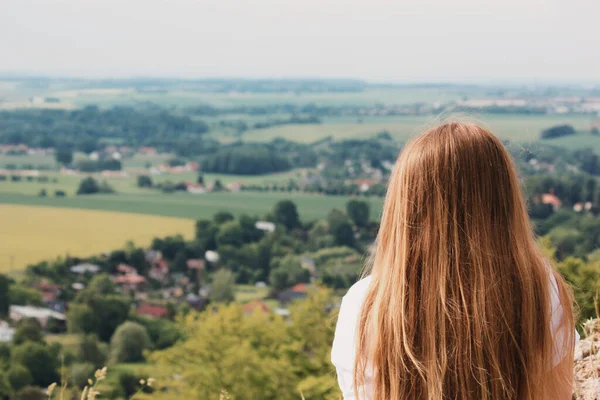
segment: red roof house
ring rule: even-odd
[[[244,305],[243,308],[245,314],[249,315],[255,312],[255,310],[260,310],[260,312],[264,313],[268,313],[271,311],[270,309],[266,304],[259,300],[255,300]]]
[[[151,304],[147,303],[142,303],[136,310],[136,314],[139,315],[155,318],[165,318],[168,313],[167,307],[160,305]]]

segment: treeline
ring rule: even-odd
[[[206,172],[246,175],[255,175],[286,171],[291,169],[292,165],[288,159],[276,152],[273,148],[262,145],[245,145],[220,149],[213,155],[206,156],[202,159],[201,166],[202,170]]]
[[[540,135],[541,139],[548,139],[567,136],[576,134],[576,130],[570,125],[558,125],[553,127],[543,130]]]
[[[208,126],[203,121],[195,121],[188,117],[175,115],[163,110],[156,112],[143,112],[132,108],[118,107],[102,110],[95,106],[88,106],[74,111],[61,110],[21,110],[0,112],[0,144],[25,144],[32,147],[51,148],[67,148],[88,153],[105,148],[105,140],[112,140],[127,146],[153,146],[166,151],[173,151],[200,140],[201,136],[209,130]]]

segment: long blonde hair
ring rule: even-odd
[[[574,344],[572,298],[567,285],[537,249],[516,172],[510,157],[503,145],[492,133],[474,124],[448,123],[428,130],[411,141],[401,153],[389,182],[375,251],[370,269],[372,280],[360,315],[355,368],[355,390],[357,397],[367,369],[373,368],[373,400],[441,399],[550,399],[554,389],[541,383],[553,372],[554,341],[551,330],[551,275],[556,276],[563,313],[565,347]],[[556,375],[554,382],[571,378]],[[572,352],[566,351],[566,356],[572,358]]]

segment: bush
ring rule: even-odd
[[[44,387],[54,382],[58,381],[59,377],[57,373],[57,364],[58,360],[51,350],[51,348],[40,343],[28,342],[14,347],[12,354],[12,363],[23,364],[29,371],[33,380],[33,384]]]
[[[124,371],[119,374],[119,383],[120,395],[125,398],[129,398],[135,394],[140,388],[140,381],[141,377],[137,376],[133,373],[128,371]],[[150,388],[144,387],[144,392],[151,392]]]
[[[11,394],[13,390],[7,377],[7,376],[6,372],[0,371],[0,399],[4,399],[7,398]]]
[[[57,190],[56,192],[55,190],[55,197],[66,197],[66,193],[65,192],[61,190]]]
[[[20,284],[14,284],[10,286],[9,293],[10,304],[21,305],[42,306],[43,302],[42,297],[40,292],[32,288],[27,287]]]
[[[67,332],[66,331],[66,326],[64,322],[58,319],[50,317],[47,321],[45,328],[48,333],[58,334]]]
[[[151,346],[151,342],[146,328],[138,323],[127,321],[117,328],[111,340],[110,347],[111,347],[110,351],[111,361],[116,362],[139,362],[144,360],[143,352]]]
[[[96,368],[92,363],[86,362],[81,363],[77,363],[72,365],[70,369],[70,383],[74,386],[81,388],[85,387],[88,383],[88,379],[94,375]]]
[[[27,386],[29,387],[25,387],[18,391],[14,397],[14,400],[46,400],[47,397],[44,391],[36,387]]]
[[[22,388],[30,385],[33,383],[33,379],[28,369],[22,365],[13,363],[10,367],[7,374],[7,378],[13,390],[17,391]]]
[[[558,125],[547,129],[541,132],[541,139],[547,139],[561,137],[575,134],[576,132],[574,128],[570,125]]]
[[[79,361],[92,364],[92,366],[99,369],[105,365],[108,357],[108,344],[99,341],[96,335],[90,334],[82,337],[78,345],[77,353],[77,357]]]
[[[27,341],[36,342],[43,342],[43,335],[42,328],[39,322],[34,318],[25,318],[17,321],[15,332],[13,338],[13,342],[15,345],[19,345]]]
[[[144,175],[139,175],[137,179],[137,186],[141,188],[151,188],[153,185],[152,178],[151,180],[150,176]]]
[[[47,197],[47,192],[45,188],[42,188],[39,193],[39,197]]]
[[[93,177],[89,177],[82,180],[77,191],[77,195],[85,195],[102,193],[103,194],[109,194],[115,192],[113,188],[105,181],[98,183]]]

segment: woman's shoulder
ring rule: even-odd
[[[370,275],[354,283],[344,296],[342,300],[346,303],[352,303],[357,302],[362,303],[372,280],[372,278]]]
[[[331,360],[336,367],[352,370],[354,362],[355,352],[355,338],[357,327],[357,321],[372,278],[369,276],[360,280],[353,285],[351,287],[343,297],[340,307],[331,356]]]

